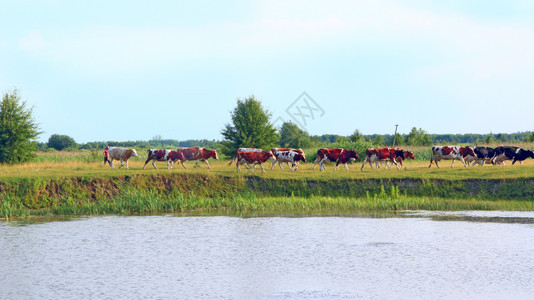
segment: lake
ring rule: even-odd
[[[0,221],[0,299],[40,298],[63,299],[97,298],[102,299],[342,299],[437,299],[530,299],[534,293],[534,212],[420,212],[398,214],[363,214],[293,217],[184,216],[179,215],[82,217],[72,218],[35,218],[25,221]]]

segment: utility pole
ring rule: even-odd
[[[393,147],[392,145],[393,149],[395,147],[396,137],[398,124],[396,124],[395,127],[395,132],[393,142]]]

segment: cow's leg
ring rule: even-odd
[[[209,166],[208,160],[205,160],[206,163],[208,167],[208,169],[211,169],[210,164]]]
[[[263,167],[262,163],[259,164],[263,172],[264,174],[265,172],[265,171]]]
[[[158,169],[155,164],[155,161],[157,160],[153,160],[152,163],[155,169],[157,170]]]
[[[348,166],[348,164],[346,163],[342,164],[345,166],[346,171],[349,171]]]
[[[123,162],[122,158],[120,159],[121,165],[119,168],[119,169],[123,167],[124,162]]]
[[[433,157],[431,157],[429,168],[432,166],[433,161]]]
[[[184,163],[184,160],[180,160],[181,164],[182,165],[185,170],[186,168],[186,167]]]
[[[238,161],[236,162],[237,172],[240,172],[240,168],[239,167],[240,161]]]
[[[451,168],[453,168],[453,165],[455,160],[453,159],[452,158]],[[465,162],[464,165],[465,167]]]
[[[282,162],[278,162],[278,164],[281,170],[283,171]]]
[[[130,160],[126,160],[126,168],[129,169],[128,161]]]
[[[363,169],[365,165],[365,164],[368,160],[367,156],[366,159],[364,159],[362,164],[361,171],[363,171]]]
[[[326,168],[324,164],[324,162],[326,159],[326,157],[322,159],[320,159],[318,163],[320,167],[320,171],[326,170]]]
[[[273,160],[275,161],[272,161],[271,170],[273,169],[276,164],[277,160]]]
[[[320,160],[319,156],[317,156],[314,162],[313,170],[315,170],[316,165],[318,164],[320,165],[321,158]]]
[[[148,158],[145,163],[143,167],[144,170],[146,166],[151,159]]]
[[[373,166],[374,163],[377,168],[378,166],[378,161],[373,159],[374,158],[369,158],[369,165],[370,165],[372,170],[376,170],[375,169]]]
[[[110,160],[110,165],[113,170],[115,168],[113,164],[113,159]]]
[[[460,160],[463,164],[465,166],[463,167],[467,167],[465,160],[461,157]]]

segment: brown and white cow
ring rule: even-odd
[[[454,160],[459,159],[463,164],[466,168],[465,158],[469,155],[475,156],[473,149],[471,147],[449,146],[432,146],[432,156],[430,162],[429,168],[431,168],[433,161],[439,169],[438,161],[443,159],[444,160],[452,160],[451,167],[452,169],[454,162]]]
[[[113,161],[114,160],[120,160],[121,164],[122,165],[118,168],[122,168],[124,162],[126,162],[126,168],[129,169],[128,162],[128,161],[132,156],[134,157],[138,157],[138,155],[135,149],[130,149],[118,147],[110,147],[108,151],[109,151],[109,156],[110,164],[111,168],[114,168]]]
[[[290,163],[291,163],[290,168],[293,172],[297,169],[298,165],[298,161],[306,162],[305,157],[304,155],[297,152],[291,151],[278,151],[274,152],[275,161],[273,161],[271,169],[273,168],[277,161],[279,166],[283,171],[282,164],[283,162]]]
[[[181,147],[176,150],[182,152],[186,162],[187,161],[196,160],[195,166],[193,167],[197,169],[199,161],[205,161],[209,169],[211,169],[207,159],[212,158],[218,161],[218,156],[216,150],[209,150],[202,147]],[[181,160],[181,164],[185,169],[184,160]]]
[[[402,168],[403,164],[403,160],[410,159],[415,159],[415,157],[412,151],[408,151],[401,149],[395,149],[396,156],[395,161],[401,165]]]
[[[386,168],[387,166],[387,161],[391,162],[396,165],[396,166],[398,170],[398,166],[396,160],[395,162],[396,154],[396,149],[390,148],[378,148],[376,149],[370,148],[366,150],[366,157],[362,165],[361,169],[362,171],[364,167],[366,162],[370,165],[373,170],[374,170],[373,165],[374,164],[372,163],[385,161],[386,163]]]
[[[297,149],[293,148],[272,148],[271,151],[276,159],[277,155],[275,154],[280,151],[288,151],[295,152],[299,154],[303,157],[305,163],[305,154],[301,148]],[[272,162],[271,170],[273,169],[275,165],[278,160],[276,160]],[[299,168],[298,167],[298,160],[293,167]],[[289,162],[286,162],[289,168],[290,167]]]
[[[359,157],[355,150],[347,150],[340,148],[322,148],[317,151],[317,157],[314,163],[314,169],[318,163],[320,167],[320,171],[327,170],[323,163],[327,160],[337,163],[335,169],[337,171],[339,163],[342,163],[348,172],[348,168],[347,163],[350,160],[354,160],[359,158]]]
[[[184,156],[183,156],[182,152],[178,151],[167,150],[161,149],[162,150],[149,149],[147,152],[147,159],[143,167],[144,170],[148,162],[152,160],[152,163],[155,169],[158,169],[155,164],[155,161],[166,161],[167,165],[167,168],[170,170],[173,166],[176,161],[181,161],[185,160]]]
[[[237,172],[240,172],[239,164],[253,163],[252,169],[252,173],[254,171],[255,165],[259,164],[265,174],[265,171],[262,165],[264,163],[268,160],[273,158],[273,154],[269,151],[243,151],[237,150],[235,158],[236,162]]]
[[[260,153],[265,151],[265,150],[257,148],[249,148],[241,147],[237,149],[237,151],[246,152],[260,152]],[[228,167],[229,166],[236,160],[237,156],[234,156],[232,160],[228,163]],[[246,163],[243,163],[247,169],[250,167]],[[274,156],[270,159],[274,162],[275,162]],[[237,155],[237,152],[236,153]]]
[[[395,152],[396,155],[395,160],[402,168],[403,164],[403,161],[407,159],[415,159],[413,152],[404,150],[400,148],[394,148]],[[392,162],[390,166],[388,166],[388,162],[387,161],[385,162],[386,168],[390,167],[394,164]]]

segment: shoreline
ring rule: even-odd
[[[278,179],[259,176],[229,176],[206,173],[171,173],[167,174],[140,174],[99,177],[21,178],[16,180],[0,181],[0,218],[4,219],[32,215],[67,215],[88,214],[92,215],[162,213],[181,213],[196,210],[224,210],[282,214],[286,213],[320,211],[345,212],[385,210],[395,211],[405,209],[446,210],[493,210],[497,209],[512,210],[534,210],[534,177],[522,178],[475,179],[380,178],[357,179],[353,178],[325,179],[296,178],[292,179]]]

